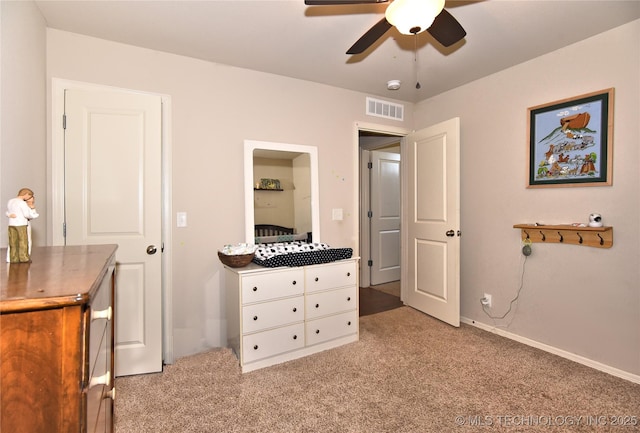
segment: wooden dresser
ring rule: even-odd
[[[9,264],[2,260],[0,267],[0,431],[20,433],[89,432],[113,432],[114,309],[116,245],[90,245],[92,246],[35,247],[31,255],[32,263]],[[0,256],[6,258],[6,249],[1,249]]]
[[[305,356],[359,340],[357,258],[324,264],[289,268],[266,268],[253,264],[243,268],[225,268],[225,279],[227,303],[227,330],[228,344],[238,356],[242,372],[246,372]]]

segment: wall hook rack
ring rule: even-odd
[[[598,227],[584,227],[569,225],[549,225],[527,224],[516,224],[513,227],[521,230],[522,241],[542,243],[560,243],[603,248],[611,248],[613,244],[613,227],[608,226]]]

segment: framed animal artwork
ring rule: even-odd
[[[528,108],[528,134],[529,138],[528,161],[529,171],[528,188],[552,187],[607,186],[612,185],[613,115],[614,88],[603,90]]]

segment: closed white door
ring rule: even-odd
[[[401,216],[400,171],[400,154],[378,151],[371,151],[371,158],[371,257],[372,261],[371,272],[371,286],[400,280],[400,228]]]
[[[460,326],[460,289],[459,284],[460,238],[459,133],[459,119],[455,118],[413,133],[406,137],[406,149],[403,153],[403,190],[405,194],[406,211],[403,215],[403,255],[404,263],[402,280],[404,300],[408,305],[454,326]]]
[[[161,100],[159,96],[113,91],[93,91],[66,89],[65,94],[65,171],[64,177],[66,245],[93,244],[117,244],[115,319],[116,335],[115,374],[119,376],[162,371],[162,330],[161,297],[162,293],[161,180],[162,144],[161,117]]]

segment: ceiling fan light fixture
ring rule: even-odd
[[[445,0],[394,0],[387,8],[385,12],[385,17],[388,22],[397,28],[400,33],[407,35],[420,33],[427,30],[432,24],[434,20],[444,8]]]

